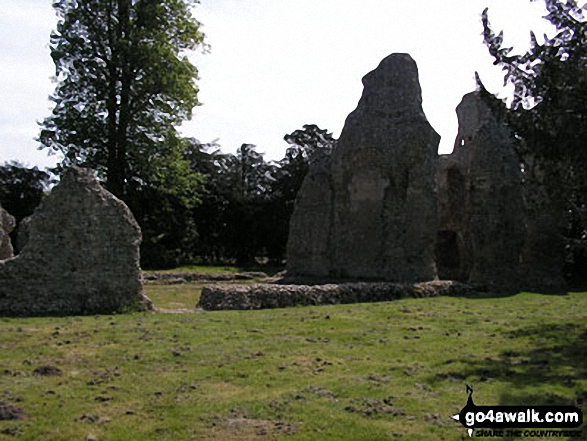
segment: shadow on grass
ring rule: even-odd
[[[527,349],[515,351],[504,350],[499,355],[473,361],[469,360],[464,361],[466,367],[457,371],[446,374],[447,377],[466,379],[473,384],[493,380],[509,383],[511,387],[500,396],[499,403],[483,403],[487,405],[574,405],[583,409],[584,414],[587,407],[587,388],[584,381],[587,377],[587,323],[575,324],[568,323],[562,324],[546,323],[518,329],[505,334],[507,338],[517,339],[521,338],[528,342]],[[570,395],[562,396],[548,390],[569,389]],[[587,425],[585,421],[580,430],[584,431],[582,437],[569,439],[587,439]],[[537,387],[545,391],[543,394],[535,392]]]
[[[493,291],[483,286],[476,286],[472,285],[473,290],[470,292],[464,292],[460,294],[452,296],[472,299],[502,298],[512,297],[521,293],[522,292],[533,294],[548,296],[568,296],[570,291],[564,290],[542,290],[544,291],[526,290],[515,289],[509,290]]]
[[[587,324],[544,324],[519,329],[506,333],[506,337],[511,338],[530,337],[532,343],[527,350],[517,351],[503,351],[497,358],[468,362],[468,366],[462,374],[465,378],[478,376],[480,380],[493,378],[508,381],[514,388],[521,388],[530,386],[545,385],[573,387],[575,380],[587,378]]]

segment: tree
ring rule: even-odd
[[[36,168],[28,168],[17,162],[10,162],[0,166],[0,205],[15,217],[16,223],[18,227],[11,232],[10,237],[17,253],[20,245],[17,240],[18,234],[18,228],[25,217],[32,215],[35,209],[40,203],[44,197],[45,193],[52,181],[49,174]]]
[[[584,140],[587,134],[587,126],[585,122],[587,115],[587,25],[582,10],[574,0],[544,0],[548,13],[545,18],[556,28],[557,34],[551,38],[544,36],[544,42],[540,44],[534,33],[530,33],[531,47],[524,55],[510,55],[512,48],[503,47],[503,32],[496,34],[491,28],[488,17],[488,8],[483,13],[484,39],[490,53],[495,59],[494,64],[499,65],[505,71],[504,84],[511,83],[515,88],[507,116],[508,122],[525,141],[523,146],[533,154],[545,159],[563,160],[576,163],[587,163],[586,147]]]
[[[209,153],[205,150],[218,146],[193,143],[189,157],[193,169],[205,174],[205,190],[202,196],[202,204],[195,209],[194,216],[200,236],[197,249],[206,260],[217,262],[233,261],[239,264],[253,264],[256,257],[265,253],[264,244],[266,240],[264,227],[266,207],[271,197],[271,184],[277,166],[265,161],[262,154],[258,153],[255,146],[251,144],[242,144],[235,155],[221,153],[217,150]]]
[[[274,178],[271,184],[271,196],[265,211],[265,221],[262,225],[267,228],[263,233],[265,249],[270,260],[279,264],[285,257],[287,241],[289,234],[289,222],[294,210],[295,200],[310,166],[310,162],[323,155],[329,155],[334,147],[336,141],[326,129],[321,129],[315,124],[306,124],[302,128],[284,136],[284,140],[289,144],[284,157],[278,163]]]
[[[507,108],[488,93],[488,101],[496,109],[502,113],[519,140],[519,154],[526,168],[530,166],[540,171],[545,189],[555,204],[566,205],[567,221],[566,241],[567,257],[567,278],[576,283],[580,274],[584,279],[587,262],[587,143],[587,40],[587,23],[583,8],[579,7],[575,0],[544,0],[547,12],[546,19],[556,28],[556,34],[551,38],[545,35],[541,44],[532,31],[530,35],[531,47],[526,53],[519,55],[510,55],[513,48],[503,47],[503,32],[495,33],[490,26],[487,8],[482,15],[485,42],[497,65],[501,66],[505,73],[504,84],[510,83],[515,87],[511,103]],[[478,84],[485,90],[479,78]]]
[[[43,147],[61,152],[64,158],[57,171],[75,164],[95,169],[108,190],[125,201],[133,212],[143,231],[142,261],[145,266],[168,266],[188,258],[184,248],[196,238],[191,219],[191,212],[201,188],[201,177],[192,171],[182,154],[188,143],[177,134],[176,126],[191,116],[192,108],[198,104],[197,71],[184,54],[203,44],[204,35],[199,30],[200,24],[190,13],[197,0],[56,0],[53,5],[59,18],[57,29],[51,36],[51,55],[55,64],[57,86],[52,100],[55,104],[52,115],[43,121],[39,139]]]
[[[235,186],[234,177],[237,173],[232,171],[236,163],[234,155],[221,153],[219,145],[215,142],[204,144],[195,139],[191,139],[189,147],[185,150],[184,157],[189,161],[191,169],[203,177],[203,188],[200,193],[201,203],[193,209],[192,216],[197,228],[198,239],[193,251],[199,260],[205,263],[224,263],[234,259],[234,255],[231,235],[232,211],[231,201]]]
[[[302,128],[284,136],[284,139],[289,145],[284,158],[280,162],[281,172],[280,177],[274,188],[282,194],[283,198],[289,202],[293,211],[293,203],[302,184],[304,178],[307,173],[309,166],[315,155],[330,154],[335,145],[336,141],[331,134],[325,129],[320,129],[317,125],[311,124],[306,124]]]
[[[203,144],[195,140],[190,140],[190,146],[184,154],[193,171],[204,175],[204,190],[201,194],[202,203],[194,209],[193,216],[199,235],[195,252],[203,261],[216,263],[235,262],[242,264],[254,263],[255,257],[267,257],[271,263],[280,264],[284,258],[289,226],[289,220],[293,211],[294,201],[312,158],[319,153],[329,154],[335,142],[331,134],[315,125],[307,125],[303,128],[283,137],[289,145],[284,158],[278,162],[266,162],[253,144],[242,144],[235,154],[223,154],[216,143]]]
[[[17,224],[26,217],[31,215],[40,203],[51,182],[50,175],[36,167],[28,168],[17,162],[11,162],[0,166],[0,203],[9,213],[15,217]]]
[[[53,5],[59,18],[57,30],[51,34],[51,55],[55,64],[58,85],[52,98],[55,104],[52,115],[43,121],[40,139],[43,148],[49,148],[64,154],[60,169],[75,164],[94,168],[106,182],[106,188],[121,198],[131,183],[161,186],[169,184],[165,170],[171,162],[179,160],[177,153],[185,146],[174,127],[191,116],[191,110],[198,104],[196,84],[197,71],[185,55],[185,51],[194,49],[203,42],[204,35],[199,30],[199,23],[192,17],[191,10],[198,0],[57,0]],[[190,168],[174,166],[186,174]]]

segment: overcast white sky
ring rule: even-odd
[[[339,136],[346,117],[356,106],[362,91],[361,78],[377,66],[384,57],[394,52],[407,52],[414,58],[419,68],[424,108],[429,121],[442,138],[440,152],[451,151],[457,129],[455,109],[464,94],[475,89],[474,72],[478,71],[491,90],[497,91],[502,85],[502,72],[494,66],[482,43],[480,13],[488,5],[494,29],[504,29],[506,43],[525,50],[529,41],[529,28],[542,32],[545,27],[543,3],[525,0],[369,0],[358,2],[351,0],[202,0],[194,14],[203,24],[212,51],[208,54],[195,54],[190,57],[200,70],[200,99],[203,105],[195,109],[193,119],[182,126],[182,133],[207,143],[218,138],[223,151],[234,153],[242,143],[255,143],[268,160],[282,158],[287,147],[282,137],[306,124],[316,124]],[[49,115],[52,106],[48,98],[55,86],[51,81],[54,69],[49,53],[49,35],[57,22],[49,0],[1,0],[0,8],[0,162],[15,160],[42,167],[53,165],[58,158],[37,149],[38,121]]]

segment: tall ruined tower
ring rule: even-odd
[[[494,115],[478,91],[465,95],[456,110],[459,123],[459,128],[453,154],[441,156],[438,177],[439,229],[436,252],[439,277],[485,286],[489,290],[514,292],[521,289],[541,291],[559,291],[564,289],[563,269],[564,261],[562,235],[564,212],[549,191],[549,183],[545,181],[543,170],[528,157],[522,159],[517,155],[513,133]]]
[[[437,246],[437,262],[441,278],[458,280],[492,288],[515,288],[519,286],[519,261],[524,239],[524,215],[520,161],[515,151],[512,133],[493,114],[478,92],[466,94],[456,110],[459,123],[459,128],[453,154],[441,157],[438,178],[439,213],[440,225]]]
[[[430,280],[435,277],[434,248],[437,226],[437,211],[435,181],[439,136],[429,124],[422,109],[422,100],[416,64],[408,54],[392,54],[384,59],[377,68],[363,78],[364,90],[357,107],[347,118],[338,143],[331,156],[315,161],[300,191],[290,225],[290,236],[288,244],[287,270],[290,275],[329,276],[340,278],[371,279],[407,282]]]

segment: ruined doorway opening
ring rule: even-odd
[[[447,230],[442,230],[438,232],[435,253],[438,277],[442,280],[459,280],[460,270],[460,259],[458,241],[458,236],[455,231]]]

